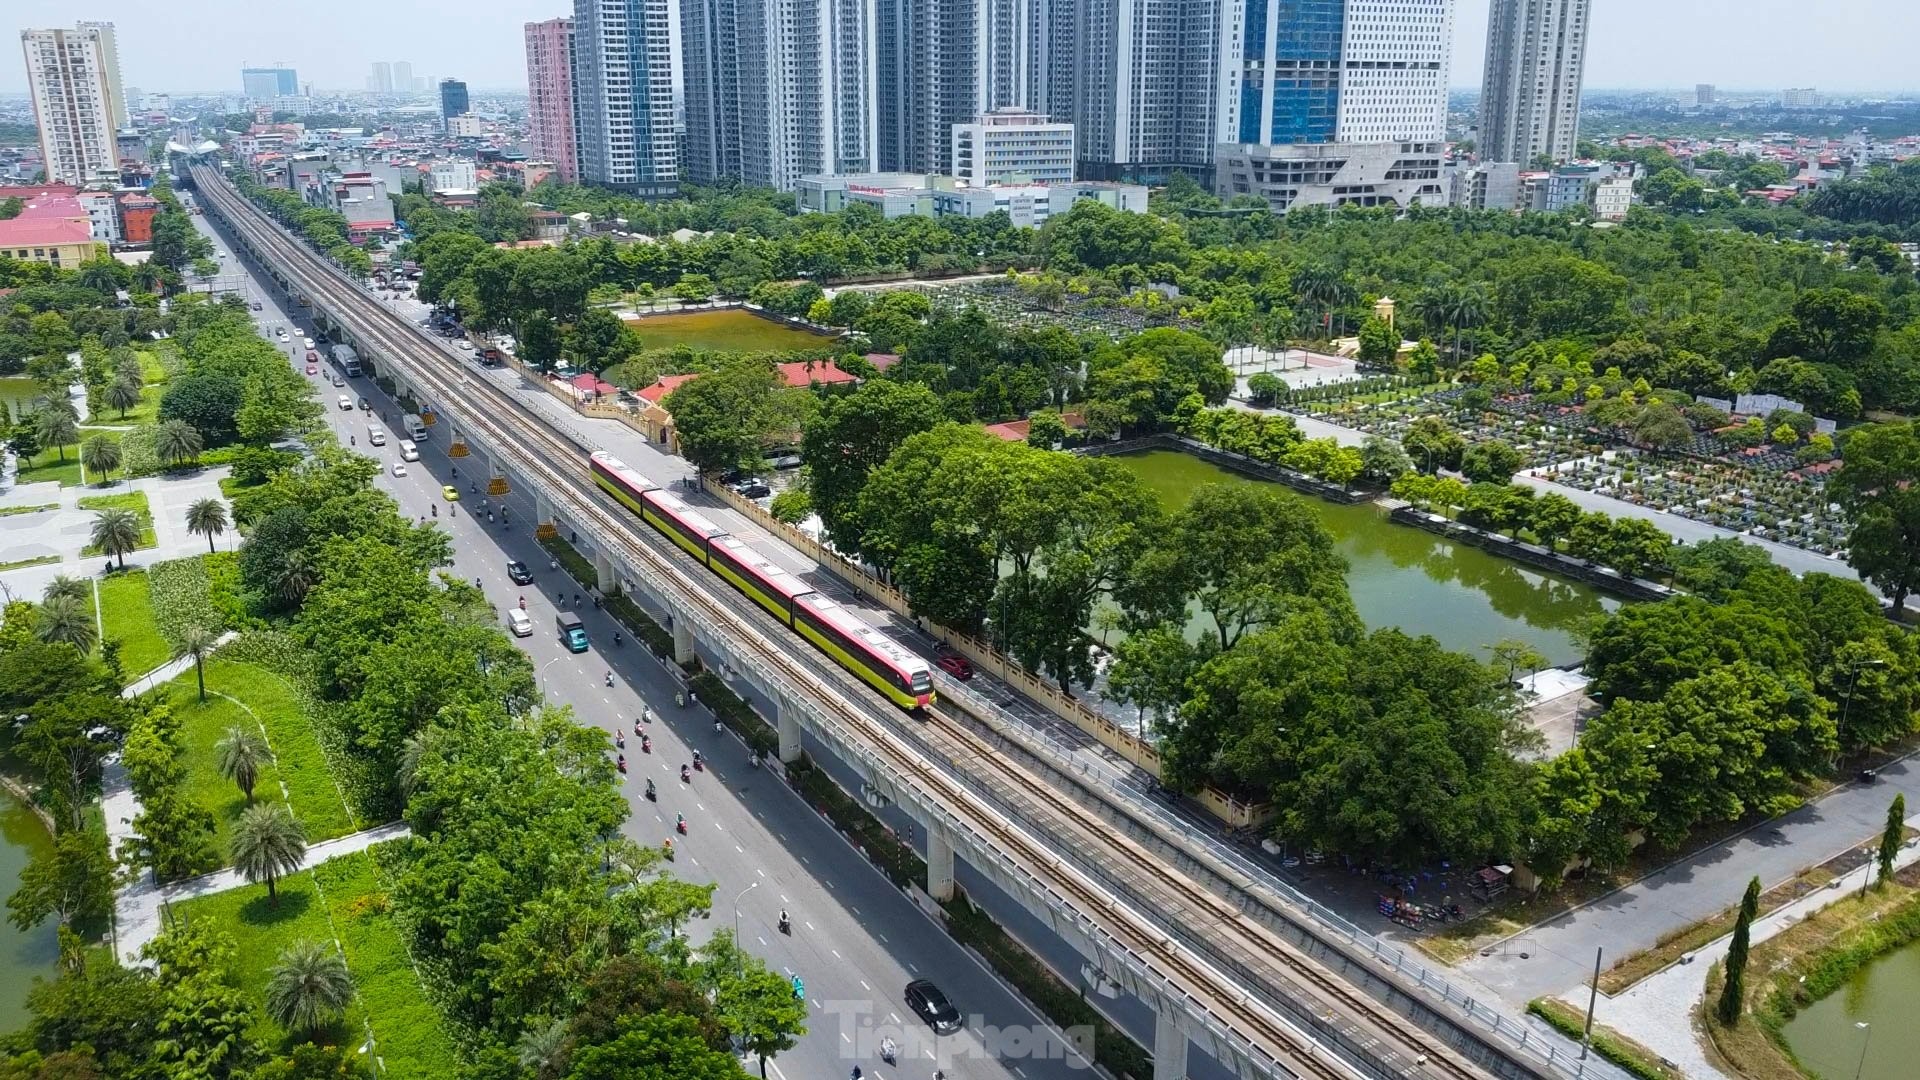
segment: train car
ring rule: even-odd
[[[641,500],[644,493],[657,488],[645,476],[627,466],[614,456],[604,451],[595,451],[590,456],[589,470],[597,485],[635,514],[644,516],[644,507]]]
[[[730,535],[713,540],[709,547],[709,567],[785,624],[792,626],[794,600],[814,591],[804,580],[784,569],[738,538]]]
[[[926,661],[871,627],[837,602],[816,592],[794,598],[792,627],[903,709],[927,706],[934,699],[930,667]]]
[[[708,551],[712,541],[727,534],[724,530],[702,515],[683,500],[658,487],[642,494],[642,518],[705,565],[708,560]]]

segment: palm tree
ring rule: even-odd
[[[308,557],[301,550],[295,549],[287,552],[272,570],[271,588],[280,601],[289,606],[297,605],[303,601],[305,596],[317,579],[317,573]]]
[[[96,519],[92,528],[90,542],[92,547],[112,558],[117,556],[120,570],[125,568],[124,556],[138,548],[143,530],[139,519],[133,510],[118,508],[97,511]]]
[[[306,843],[303,830],[283,803],[268,803],[251,806],[243,814],[234,829],[231,844],[232,862],[250,883],[264,881],[268,887],[270,904],[277,907],[277,879],[284,875],[299,870],[305,855]]]
[[[105,390],[104,399],[108,406],[119,411],[120,417],[124,419],[127,411],[140,403],[141,397],[141,387],[139,383],[122,377],[117,379]]]
[[[88,262],[80,268],[75,279],[77,284],[103,294],[111,298],[121,285],[114,268],[108,261],[95,259]]]
[[[225,531],[229,523],[225,507],[218,499],[209,497],[197,501],[190,505],[186,515],[186,524],[190,532],[203,534],[208,538],[210,554],[215,551],[214,538]]]
[[[280,955],[279,963],[271,969],[266,1001],[267,1012],[281,1026],[296,1034],[312,1034],[341,1017],[354,996],[355,988],[350,972],[339,950],[325,944],[302,939],[288,946]]]
[[[522,1069],[534,1074],[537,1080],[551,1080],[564,1071],[567,1046],[568,1024],[563,1018],[547,1021],[535,1020],[521,1034],[517,1043],[517,1059]]]
[[[57,448],[60,461],[64,462],[64,446],[75,441],[78,436],[77,423],[69,408],[64,409],[57,407],[44,405],[34,413],[35,431],[42,445],[52,445]]]
[[[55,577],[43,590],[43,602],[47,602],[61,596],[68,596],[78,603],[89,604],[93,598],[92,586],[89,582],[74,578],[63,574]]]
[[[149,260],[140,264],[133,269],[132,282],[134,289],[143,293],[156,293],[164,281],[163,269]]]
[[[155,449],[158,456],[169,465],[181,465],[195,460],[203,447],[201,435],[193,426],[185,421],[175,419],[163,422],[156,432]]]
[[[109,478],[112,471],[120,467],[122,463],[122,451],[120,442],[108,434],[96,434],[88,439],[81,448],[81,463],[87,471],[98,474],[103,481]]]
[[[71,595],[56,595],[42,603],[39,610],[37,632],[41,640],[52,643],[63,642],[71,644],[83,654],[91,652],[98,638],[98,630],[91,604],[84,604]]]
[[[1296,297],[1313,307],[1320,308],[1323,313],[1322,323],[1330,327],[1330,313],[1338,276],[1331,268],[1322,263],[1308,263],[1296,269],[1292,276],[1291,285]]]
[[[175,660],[191,658],[195,664],[200,701],[204,702],[206,697],[204,682],[204,660],[215,648],[217,637],[213,632],[201,626],[190,624],[181,630],[179,639],[173,647],[172,655]],[[249,783],[241,786],[251,788]]]
[[[1457,286],[1450,291],[1445,318],[1453,332],[1453,355],[1454,367],[1458,369],[1460,362],[1461,329],[1479,324],[1487,319],[1489,304],[1484,288],[1477,283]]]
[[[236,725],[228,729],[226,735],[216,746],[218,767],[222,775],[236,783],[241,789],[249,804],[253,803],[255,786],[258,781],[261,767],[271,760],[271,753],[262,736],[252,728]]]

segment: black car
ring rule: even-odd
[[[509,577],[512,582],[519,585],[527,585],[533,581],[533,576],[526,564],[517,560],[507,562],[506,569]]]
[[[939,1035],[949,1035],[961,1030],[963,1023],[959,1011],[932,981],[921,979],[909,983],[905,989],[905,998],[911,1009]]]

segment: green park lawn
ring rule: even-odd
[[[141,523],[141,531],[137,549],[153,548],[157,543],[151,513],[146,495],[141,492],[126,492],[120,494],[83,497],[77,501],[79,508],[87,510],[127,509],[135,512]],[[91,544],[81,551],[82,556],[96,556],[102,553]]]
[[[82,481],[82,471],[79,459],[79,448],[77,443],[61,448],[46,448],[30,459],[20,462],[17,484],[52,482],[67,485],[79,485]]]
[[[458,1063],[445,1021],[429,1000],[408,956],[401,931],[393,919],[373,856],[363,852],[340,857],[278,883],[279,904],[268,903],[265,885],[251,885],[174,904],[176,918],[204,921],[235,937],[239,948],[236,976],[243,990],[262,1006],[272,968],[285,948],[298,940],[339,941],[355,983],[357,995],[346,1017],[335,1025],[334,1038],[359,1046],[370,1022],[386,1079],[424,1080],[455,1075]],[[287,1036],[261,1010],[256,1033],[273,1046]]]
[[[102,625],[102,639],[119,641],[122,668],[130,681],[167,662],[171,655],[171,645],[162,634],[154,616],[148,574],[144,571],[111,574],[99,582],[98,591]]]
[[[199,701],[195,673],[190,669],[168,684],[164,692],[181,724],[188,789],[196,801],[215,815],[216,848],[225,864],[232,827],[248,805],[237,786],[219,772],[217,746],[231,727],[244,725],[263,730],[275,760],[262,770],[255,788],[255,801],[286,802],[312,843],[353,832],[357,825],[334,782],[311,722],[292,687],[276,674],[253,665],[216,658],[206,661],[207,700]]]
[[[722,309],[640,317],[626,320],[626,325],[640,337],[644,348],[668,348],[683,344],[695,349],[741,352],[783,352],[824,349],[832,344],[831,338],[792,328],[738,309]]]

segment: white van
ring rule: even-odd
[[[412,413],[403,415],[403,426],[410,439],[417,442],[426,439],[426,428],[419,415]]]
[[[386,445],[386,436],[383,430],[376,426],[369,425],[368,431],[369,441],[369,445],[378,447]]]
[[[416,444],[411,440],[401,440],[398,445],[402,461],[416,461],[420,459]]]
[[[533,632],[533,624],[528,614],[523,610],[517,607],[507,609],[506,624],[515,637],[530,637]]]

